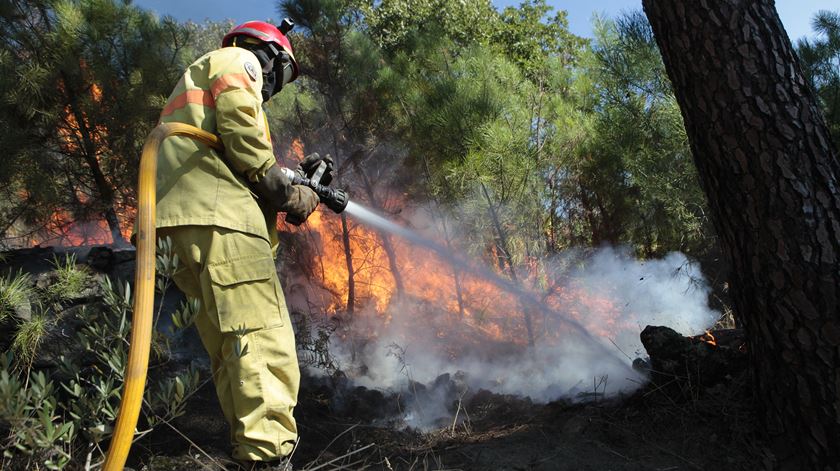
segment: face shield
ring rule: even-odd
[[[277,84],[275,93],[279,92],[282,87],[294,79],[294,70],[291,57],[287,52],[281,51],[274,61],[275,79]]]
[[[258,59],[262,69],[263,85],[261,92],[264,103],[281,90],[283,86],[292,81],[296,78],[294,59],[288,52],[274,44],[262,42],[249,37],[241,36],[233,38],[232,45],[245,48],[253,52]]]
[[[261,60],[263,67],[263,85],[262,92],[263,102],[268,101],[271,97],[280,92],[285,85],[294,79],[294,69],[291,57],[287,52],[272,47],[266,52],[276,54],[271,59],[265,61]],[[262,58],[267,58],[268,54],[256,54]]]

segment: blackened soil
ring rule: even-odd
[[[355,397],[342,397],[342,406],[337,408],[336,393],[322,382],[304,381],[296,414],[302,438],[294,459],[295,469],[326,470],[524,470],[750,470],[760,468],[766,460],[744,376],[703,390],[683,390],[651,385],[628,397],[582,403],[558,402],[541,405],[526,399],[478,391],[457,407],[458,417],[434,430],[421,432],[406,427],[399,417],[374,418],[374,410],[393,410],[401,406],[399,394],[372,394],[360,387],[349,394],[383,403],[347,406]],[[137,470],[243,470],[228,457],[227,426],[216,403],[213,387],[208,383],[193,398],[186,415],[138,442],[132,450],[130,467]]]

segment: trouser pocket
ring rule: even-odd
[[[218,319],[220,332],[248,331],[283,326],[283,320],[277,279],[273,258],[241,258],[207,266]]]

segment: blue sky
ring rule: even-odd
[[[215,20],[230,19],[239,22],[255,19],[279,18],[275,6],[277,2],[270,0],[134,0],[134,4],[157,12],[163,15],[171,15],[180,20],[190,20],[201,21],[207,18]],[[568,13],[570,28],[573,33],[583,36],[591,36],[591,20],[593,13],[598,12],[612,17],[623,11],[641,8],[641,0],[547,0],[556,9],[565,9]],[[793,41],[803,36],[813,34],[810,24],[810,20],[814,13],[821,9],[840,9],[834,0],[776,0],[776,6],[783,23]],[[493,4],[499,7],[519,4],[520,0],[493,0]]]

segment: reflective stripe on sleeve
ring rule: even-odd
[[[161,113],[161,116],[167,116],[184,107],[188,104],[198,104],[210,107],[215,107],[215,101],[213,96],[207,90],[188,90],[169,101]]]
[[[218,95],[229,88],[233,88],[250,90],[255,82],[244,73],[234,73],[223,75],[211,83],[210,90],[214,99],[218,97]]]

